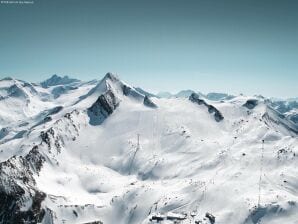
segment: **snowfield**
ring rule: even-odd
[[[101,81],[84,82],[66,77],[54,76],[38,85],[10,78],[0,80],[0,223],[41,223],[46,224],[57,223],[74,224],[78,223],[131,224],[171,223],[240,224],[278,224],[283,223],[298,224],[298,124],[289,118],[289,109],[284,114],[278,111],[276,103],[262,97],[234,96],[212,93],[210,97],[221,97],[220,100],[212,100],[190,91],[185,91],[182,97],[159,98],[153,95],[147,96],[145,91],[131,86],[122,81],[115,75],[108,73]],[[298,115],[294,107],[291,111],[291,116]],[[190,96],[184,96],[189,92]]]

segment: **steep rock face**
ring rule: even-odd
[[[256,99],[249,99],[249,101],[248,99],[244,105],[243,103],[243,106],[249,109],[254,109],[258,104],[258,100]]]
[[[107,92],[99,96],[95,103],[89,108],[88,109],[88,115],[90,119],[90,124],[93,125],[98,125],[102,123],[109,115],[113,113],[113,112],[119,105],[119,100],[112,91],[113,90],[108,90]]]
[[[266,108],[266,112],[264,113],[262,117],[266,120],[271,123],[285,128],[285,130],[290,131],[296,134],[298,134],[298,125],[287,118],[282,114],[272,108],[273,107],[267,106]]]
[[[206,106],[208,107],[208,112],[215,115],[214,116],[214,117],[217,122],[219,122],[224,119],[223,115],[221,113],[218,109],[211,105]]]
[[[37,223],[41,222],[46,212],[44,208],[42,208],[41,203],[46,198],[46,194],[37,190],[35,187],[35,181],[33,177],[32,167],[35,170],[40,170],[42,164],[45,160],[34,147],[26,157],[13,157],[4,162],[0,163],[0,223]]]
[[[76,116],[79,116],[79,111],[75,110],[73,112],[67,113],[60,119],[55,122],[54,125],[45,131],[42,131],[40,134],[41,141],[40,145],[45,145],[48,147],[48,151],[51,153],[53,149],[58,153],[59,153],[61,149],[64,145],[66,141],[71,140],[75,140],[76,138],[79,134],[79,125],[75,119]],[[64,134],[67,133],[67,135]]]
[[[35,188],[36,183],[33,176],[34,174],[38,174],[42,167],[46,159],[39,151],[41,144],[38,146],[34,146],[25,157],[18,157],[14,156],[0,164],[0,223],[38,223],[42,221],[47,209],[42,208],[41,204],[47,195]]]
[[[137,91],[135,89],[124,84],[122,86],[123,94],[126,96],[131,97],[137,100],[141,100],[145,97]]]
[[[205,100],[200,99],[198,94],[194,93],[189,97],[189,99],[190,101],[196,103],[200,105],[203,105],[207,107],[209,113],[214,115],[214,119],[218,122],[222,121],[224,118],[220,111],[212,105],[209,104],[204,101]]]
[[[143,102],[145,106],[152,108],[157,108],[157,106],[147,95],[146,97],[145,95],[144,100]]]
[[[103,79],[94,89],[90,90],[88,94],[89,96],[99,91],[103,92],[92,105],[88,108],[87,112],[90,119],[89,123],[92,125],[98,125],[102,123],[107,117],[113,113],[115,109],[119,106],[121,97],[119,93],[123,95],[139,102],[143,102],[144,105],[153,108],[157,107],[148,97],[141,94],[134,88],[127,85],[122,82],[114,75],[108,72]],[[82,99],[87,98],[83,97]]]
[[[79,103],[80,101],[87,100],[91,98],[96,100],[96,102],[91,104],[90,108],[88,110],[88,114],[93,120],[89,123],[94,125],[101,124],[110,113],[112,111],[119,105],[120,100],[124,99],[125,97],[138,103],[142,103],[146,106],[152,107],[154,105],[150,104],[145,104],[144,102],[145,96],[143,93],[146,91],[142,90],[140,93],[136,88],[130,86],[122,81],[115,75],[111,73],[107,73],[101,81],[86,94],[79,97],[79,100],[75,103]],[[103,110],[98,109],[102,108]],[[147,102],[147,98],[145,101]]]
[[[7,160],[0,163],[0,223],[6,224],[10,223],[23,224],[28,223],[32,224],[39,223],[52,223],[51,219],[53,212],[48,208],[43,206],[42,203],[48,195],[38,189],[37,189],[34,175],[39,175],[45,161],[50,160],[55,161],[55,156],[60,152],[63,145],[67,140],[74,140],[79,131],[74,117],[80,113],[75,110],[70,113],[65,114],[62,118],[56,121],[52,127],[47,130],[40,133],[41,142],[33,147],[25,156],[14,156]],[[68,132],[63,138],[62,134]],[[47,216],[47,222],[44,221]]]

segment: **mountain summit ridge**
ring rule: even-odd
[[[57,76],[59,75],[55,74],[50,77],[50,78],[45,80],[40,83],[42,87],[47,88],[52,86],[63,85],[64,85],[76,82],[80,82],[80,80],[72,78],[68,78],[70,77],[66,75],[62,77],[63,76]]]

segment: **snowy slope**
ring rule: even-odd
[[[190,98],[172,98],[168,99],[151,97],[122,81],[115,75],[108,73],[101,81],[88,83],[76,82],[75,88],[65,92],[55,99],[52,92],[52,87],[34,86],[36,94],[27,94],[30,99],[37,99],[38,111],[21,117],[21,122],[28,122],[21,128],[15,123],[6,124],[6,129],[0,133],[0,223],[55,223],[208,223],[250,224],[255,223],[298,223],[298,175],[297,171],[298,151],[297,125],[278,112],[265,98],[239,96],[228,100],[212,101],[193,94]],[[18,133],[23,130],[27,132],[18,138],[9,138],[10,134],[4,133]],[[2,113],[10,114],[11,108],[1,105]],[[8,83],[1,83],[5,88]]]

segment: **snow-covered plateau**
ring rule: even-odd
[[[36,84],[11,78],[5,78],[0,81],[0,223],[87,224],[150,224],[154,223],[233,224],[298,224],[298,219],[298,105],[297,101],[279,101],[257,96],[232,96],[227,94],[213,93],[205,95],[188,90],[181,92],[179,96],[164,94],[168,97],[160,97],[129,85],[109,72],[101,81],[94,80],[87,82],[55,75],[46,81]]]

